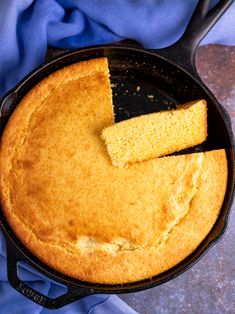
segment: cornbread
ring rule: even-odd
[[[205,100],[199,100],[182,105],[174,110],[168,110],[140,116],[111,125],[103,130],[101,136],[107,146],[107,149],[112,161],[113,165],[121,167],[135,162],[139,162],[153,158],[163,156],[201,143],[205,141],[207,136],[207,109]]]
[[[24,97],[10,118],[2,136],[0,150],[0,196],[3,213],[18,238],[35,256],[48,265],[66,275],[90,282],[111,284],[132,282],[156,275],[174,266],[194,251],[211,229],[218,217],[226,189],[227,177],[227,163],[225,151],[221,150],[186,155],[157,158],[125,168],[113,167],[104,144],[100,137],[102,129],[114,123],[112,101],[107,60],[103,58],[75,64],[61,69],[39,83]]]

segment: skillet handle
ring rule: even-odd
[[[157,50],[154,50],[155,53],[175,63],[183,68],[187,70],[193,75],[199,77],[196,70],[195,63],[195,53],[197,48],[199,44],[206,35],[218,20],[225,12],[233,2],[235,0],[219,0],[217,4],[209,11],[211,0],[199,0],[186,29],[184,33],[180,39],[175,43],[169,47]]]
[[[9,242],[11,241],[6,241],[7,247],[7,267],[8,279],[12,287],[29,299],[34,302],[46,308],[51,309],[57,309],[69,304],[86,296],[93,294],[93,291],[80,288],[75,288],[67,287],[68,291],[63,295],[60,296],[53,299],[46,296],[37,291],[30,287],[25,283],[21,280],[19,278],[17,274],[17,263],[22,259],[21,254],[17,252],[14,246]]]

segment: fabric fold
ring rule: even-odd
[[[68,0],[30,0],[24,1],[10,0],[0,2],[0,43],[1,47],[0,54],[0,97],[17,84],[22,78],[36,67],[44,62],[48,45],[54,47],[66,49],[73,49],[87,46],[112,43],[125,39],[131,39],[136,41],[146,48],[160,48],[168,46],[175,42],[183,33],[196,5],[197,0],[184,1],[178,0],[157,1],[153,0],[147,2],[126,0],[103,1],[95,0],[88,1]],[[229,45],[235,44],[235,26],[234,22],[235,10],[235,2],[216,24],[203,41],[202,44],[215,43]]]

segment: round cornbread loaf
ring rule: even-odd
[[[25,246],[43,262],[62,273],[85,281],[110,284],[132,282],[156,275],[174,266],[194,251],[208,233],[216,221],[225,195],[227,179],[227,163],[225,151],[221,150],[185,155],[159,158],[132,165],[128,168],[118,168],[113,166],[100,136],[102,129],[114,123],[112,101],[107,60],[103,58],[71,65],[56,72],[38,84],[26,95],[12,115],[5,129],[1,140],[0,157],[0,189],[3,212],[16,235]]]

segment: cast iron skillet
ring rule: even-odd
[[[11,113],[22,98],[35,84],[51,73],[67,65],[80,61],[104,56],[108,57],[112,83],[114,84],[113,91],[116,116],[117,121],[141,114],[160,110],[167,107],[171,108],[180,103],[184,103],[191,100],[202,98],[206,99],[208,104],[208,137],[205,143],[185,152],[203,151],[220,148],[226,148],[229,172],[227,190],[224,202],[219,217],[210,233],[193,253],[175,267],[155,277],[129,284],[115,285],[94,284],[77,280],[61,274],[45,265],[29,252],[15,236],[0,210],[0,224],[6,238],[7,248],[7,259],[8,279],[12,286],[28,298],[45,307],[52,309],[59,308],[83,297],[97,293],[124,293],[138,291],[159,285],[176,277],[194,265],[206,252],[213,245],[220,239],[225,230],[233,197],[234,187],[234,140],[229,117],[227,113],[199,78],[194,65],[194,57],[197,46],[202,39],[233,1],[229,0],[219,1],[217,5],[208,13],[209,0],[201,0],[197,5],[190,22],[184,34],[178,42],[166,49],[155,50],[146,50],[113,45],[84,48],[61,56],[39,68],[29,75],[13,90],[8,93],[2,101],[0,110],[1,118],[1,133]],[[34,290],[19,279],[17,273],[17,264],[19,260],[24,260],[45,275],[67,287],[67,293],[59,297],[52,299]]]

